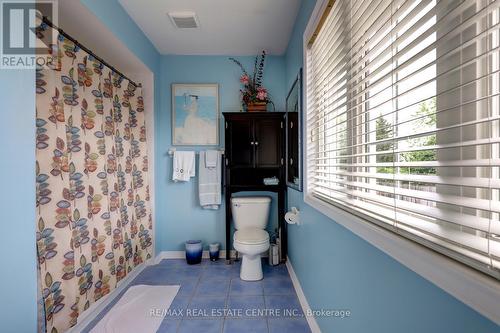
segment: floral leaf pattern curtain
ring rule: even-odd
[[[148,180],[148,163],[144,106],[141,90],[105,66],[92,56],[59,34],[56,44],[51,46],[50,52],[53,62],[37,70],[36,85],[36,131],[37,245],[41,284],[47,332],[62,332],[76,324],[79,315],[95,302],[112,291],[123,278],[137,266],[152,256],[152,226]],[[52,33],[52,29],[38,31],[39,38],[43,38],[44,33]]]

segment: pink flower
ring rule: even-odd
[[[242,75],[240,79],[240,82],[245,85],[248,85],[249,83],[249,77],[246,75]]]
[[[267,90],[264,88],[261,87],[257,89],[257,98],[262,101],[266,100],[267,98]]]

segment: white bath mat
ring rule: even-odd
[[[174,298],[179,290],[180,286],[160,286],[138,285],[129,288],[121,298],[99,322],[91,331],[91,333],[135,333],[139,332],[144,333],[155,333],[158,329],[162,321]]]

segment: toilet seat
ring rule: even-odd
[[[237,242],[241,244],[248,245],[258,245],[262,244],[269,243],[269,235],[266,230],[255,228],[246,228],[235,231],[233,238],[234,242]]]

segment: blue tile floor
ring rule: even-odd
[[[241,262],[236,262],[231,265],[226,265],[224,260],[213,262],[204,259],[200,265],[188,265],[185,260],[177,259],[163,260],[160,264],[146,267],[130,285],[180,285],[180,289],[169,309],[162,314],[164,318],[157,332],[162,333],[274,333],[302,333],[311,332],[303,313],[286,267],[282,265],[271,267],[263,260],[264,279],[256,282],[248,282],[240,280],[239,273]],[[125,292],[124,290],[83,332],[88,332],[109,310]]]

